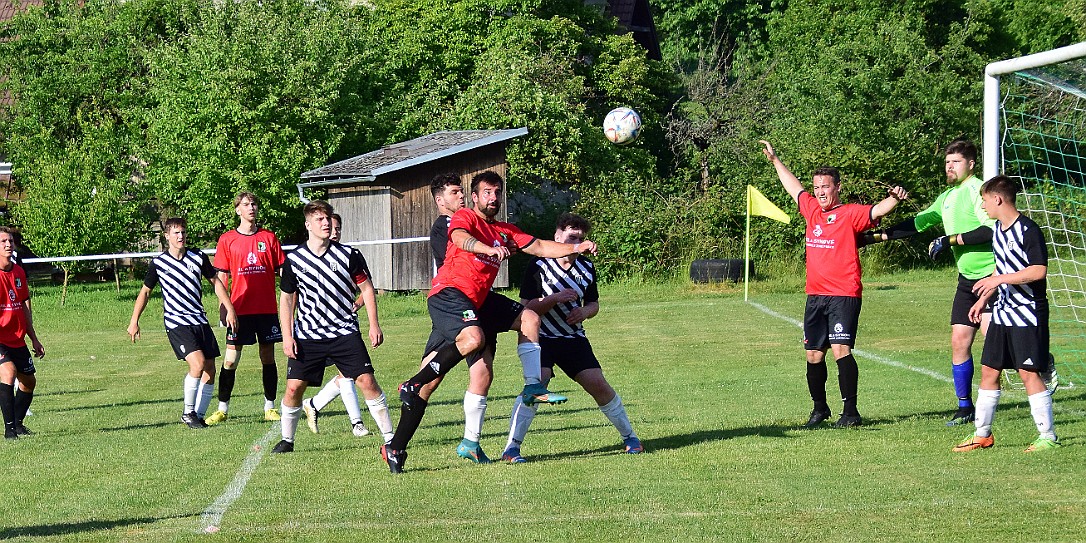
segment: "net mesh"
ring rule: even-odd
[[[1023,190],[1018,199],[1018,206],[1041,227],[1049,245],[1048,287],[1049,291],[1051,351],[1057,363],[1061,387],[1086,382],[1086,172],[1086,57],[1011,74],[1001,77],[1002,172],[1020,179]]]

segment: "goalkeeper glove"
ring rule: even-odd
[[[928,247],[928,251],[929,257],[933,260],[935,260],[940,252],[944,250],[949,244],[949,237],[944,235],[945,236],[939,236],[932,240]]]
[[[862,247],[884,241],[884,232],[881,230],[863,231],[858,237],[858,246]]]

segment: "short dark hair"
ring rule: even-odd
[[[259,199],[254,193],[246,191],[242,191],[237,194],[234,200],[234,208],[238,207],[244,199],[249,199],[251,202],[259,207]]]
[[[323,213],[331,219],[335,214],[333,208],[328,202],[321,200],[312,200],[306,204],[303,209],[303,214],[306,219],[318,213]]]
[[[335,221],[340,223],[342,226],[342,217],[337,213],[332,213],[330,216],[331,219]]]
[[[835,168],[827,166],[823,166],[816,169],[812,175],[812,177],[819,176],[828,176],[832,178],[835,185],[839,185],[841,181],[839,171]]]
[[[574,213],[566,212],[560,215],[556,222],[556,230],[566,230],[567,228],[571,228],[579,230],[586,234],[590,231],[591,226],[588,220]]]
[[[437,174],[431,181],[430,185],[432,196],[436,197],[439,194],[444,191],[447,186],[454,185],[461,186],[461,180],[459,175],[452,173]]]
[[[967,160],[976,162],[978,151],[976,146],[972,141],[964,139],[958,139],[950,143],[946,148],[945,155],[958,154],[962,155]]]
[[[477,188],[480,183],[484,183],[502,188],[504,185],[504,181],[500,175],[492,171],[484,171],[473,176],[471,183],[471,192],[476,192]]]
[[[187,223],[186,219],[179,217],[173,217],[166,220],[163,225],[163,233],[167,233],[175,227],[182,229],[187,229]]]
[[[1016,204],[1016,195],[1018,191],[1018,185],[1007,176],[1003,175],[998,175],[981,184],[980,194],[996,194],[1001,196],[1012,204]]]
[[[4,225],[0,227],[0,233],[6,233],[11,235],[14,240],[17,236],[17,231],[15,228],[8,226]]]

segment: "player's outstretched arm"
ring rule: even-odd
[[[489,255],[502,260],[508,258],[512,252],[508,247],[504,246],[492,247],[480,242],[466,230],[457,227],[450,234],[450,238],[454,245],[461,249],[472,253]]]
[[[528,254],[542,258],[560,258],[579,254],[588,253],[593,255],[597,254],[598,248],[594,242],[587,240],[574,244],[559,243],[554,241],[539,239],[522,249],[522,251]]]
[[[293,293],[281,292],[279,307],[279,312],[280,328],[283,342],[282,347],[284,353],[287,357],[292,359],[297,356],[297,349],[293,333],[293,327],[295,307],[297,299],[297,294]]]
[[[218,274],[209,279],[213,287],[221,306],[225,307],[226,314],[225,324],[232,330],[237,330],[237,317],[235,309],[230,300],[230,296],[224,283],[223,284],[218,276],[222,274]]]
[[[771,144],[765,140],[759,140],[759,143],[763,144],[762,152],[775,168],[782,185],[788,193],[794,200],[798,201],[798,194],[804,190],[802,184],[798,179],[783,163],[776,154]]]
[[[147,304],[151,289],[144,285],[137,296],[133,311],[127,331],[133,343],[140,338],[140,328],[138,323],[139,319]]]
[[[888,190],[889,196],[881,201],[872,208],[871,215],[873,220],[877,221],[889,214],[899,202],[907,198],[908,194],[906,190],[898,185]]]
[[[376,298],[375,291],[371,281],[369,279],[358,285],[361,291],[360,296],[366,309],[367,317],[369,324],[369,331],[368,335],[370,340],[371,346],[375,348],[379,346],[383,343],[383,332],[379,324]]]

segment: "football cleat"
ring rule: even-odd
[[[409,381],[405,381],[399,385],[399,395],[402,405],[407,409],[411,409],[418,405],[418,402],[422,400],[418,393],[422,386],[421,384],[413,383]]]
[[[640,440],[636,437],[631,437],[623,440],[624,446],[624,452],[628,454],[639,454],[644,452],[644,448]]]
[[[19,438],[19,435],[12,429],[6,427],[4,436],[6,440],[15,440]]]
[[[203,419],[202,419],[194,412],[183,413],[180,420],[190,428],[195,429],[200,429],[205,428],[208,426]]]
[[[272,454],[290,453],[294,451],[294,443],[286,440],[281,440],[275,445],[271,451]]]
[[[312,399],[305,399],[302,403],[302,407],[306,417],[307,426],[314,435],[319,433],[318,421],[319,413],[313,404]]]
[[[985,448],[991,448],[994,444],[994,435],[984,436],[986,437],[977,436],[975,433],[961,442],[952,449],[953,452],[965,452]]]
[[[264,411],[264,420],[269,421],[278,421],[282,419],[276,408],[269,408]]]
[[[35,433],[30,430],[21,422],[16,423],[14,430],[17,435],[22,436],[26,436],[31,435]]]
[[[212,426],[220,423],[224,421],[228,418],[227,412],[218,410],[204,420],[208,426]]]
[[[461,457],[469,460],[477,464],[487,464],[492,462],[482,450],[478,442],[472,441],[467,439],[463,439],[456,449],[456,454]]]
[[[834,428],[847,428],[862,426],[862,419],[859,414],[851,415],[842,414],[840,418],[834,423]]]
[[[1029,453],[1054,449],[1062,447],[1058,440],[1051,439],[1043,437],[1039,437],[1033,441],[1029,447],[1025,449],[1025,452]]]
[[[807,422],[802,426],[807,429],[812,429],[818,427],[823,422],[831,418],[832,414],[828,409],[824,410],[814,409],[811,413]]]
[[[548,391],[544,385],[538,383],[536,384],[525,385],[521,395],[523,403],[530,406],[536,403],[561,404],[567,401],[567,397],[557,394]]]
[[[521,454],[519,447],[509,447],[503,452],[502,457],[502,461],[515,464],[516,463],[526,463],[527,461]]]
[[[971,406],[967,407],[959,407],[950,420],[946,422],[946,426],[951,427],[973,423],[975,419],[975,408]]]
[[[370,434],[370,432],[363,422],[359,421],[352,425],[352,431],[353,435],[359,437],[363,437]]]
[[[406,450],[393,450],[386,445],[381,445],[380,452],[382,457],[387,464],[391,473],[403,473],[403,471],[407,456]]]

